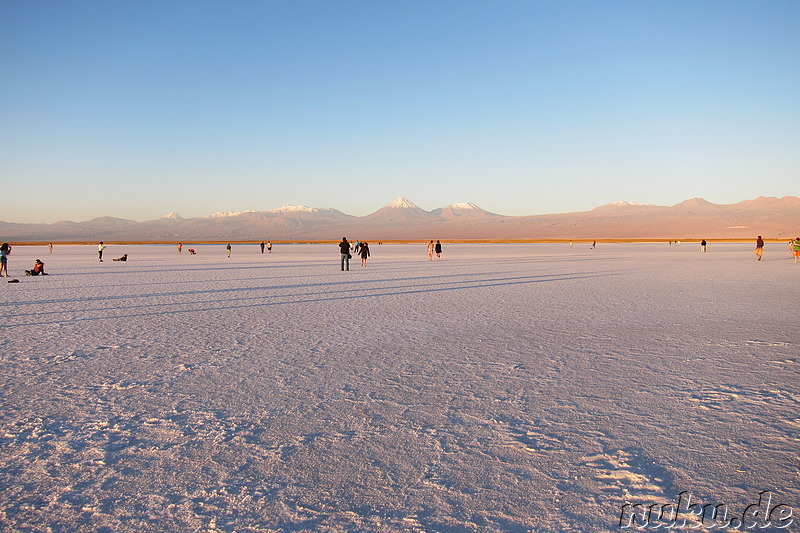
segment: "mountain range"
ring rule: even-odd
[[[112,217],[101,217],[82,222],[62,221],[50,224],[0,222],[0,240],[11,242],[156,241],[176,242],[209,241],[236,241],[337,240],[346,235],[351,240],[505,239],[750,239],[762,234],[765,238],[789,239],[800,234],[800,197],[786,196],[781,198],[762,197],[733,204],[714,204],[699,198],[689,200],[670,206],[614,202],[585,212],[524,216],[506,216],[488,212],[471,203],[457,203],[428,212],[401,196],[370,215],[358,217],[333,209],[288,205],[275,210],[217,213],[203,217],[184,219],[173,212],[155,220],[140,222]]]

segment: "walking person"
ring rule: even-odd
[[[442,248],[442,246],[439,240],[437,240],[434,249],[437,259],[438,262],[441,258]]]
[[[370,255],[369,247],[367,242],[360,242],[360,252],[359,252],[361,259],[361,267],[365,267],[367,263],[367,259]]]
[[[797,263],[800,258],[800,237],[797,237],[793,242],[792,248],[793,252],[794,259],[794,263]]]
[[[704,239],[703,239],[700,244],[701,244],[701,252],[705,253],[707,249],[707,241]]]
[[[182,255],[182,243],[178,243],[177,246],[177,250],[180,256],[181,253]]]
[[[756,242],[755,255],[757,256],[757,260],[760,261],[762,260],[763,252],[764,242],[760,234],[757,238]]]
[[[429,259],[429,261],[432,261],[433,257],[434,249],[434,243],[431,239],[427,247],[427,251]]]
[[[265,246],[265,242],[262,241],[260,244],[261,255],[262,254],[264,254]]]
[[[53,245],[52,242],[48,244],[49,255],[50,254],[52,254],[53,249]]]
[[[351,257],[350,252],[350,244],[344,236],[339,244],[341,259],[341,270],[344,271],[346,270],[349,271],[349,261]]]
[[[10,247],[8,243],[3,243],[0,247],[0,276],[9,277],[7,266],[8,259],[8,255],[10,252]]]
[[[228,258],[231,256],[231,252],[232,248],[230,243],[228,243],[226,247],[227,256]]]
[[[98,254],[99,262],[103,262],[102,255],[103,257],[103,251],[106,247],[102,241],[100,241],[98,247]]]
[[[268,241],[267,243],[267,247],[268,253],[272,254],[271,253],[272,249],[272,245],[271,241]]]

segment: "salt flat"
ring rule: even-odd
[[[15,247],[8,263],[20,284],[2,283],[0,333],[0,528],[4,531],[188,532],[193,531],[617,531],[624,503],[671,502],[684,490],[701,503],[724,504],[739,515],[765,491],[795,511],[794,530],[800,518],[800,342],[798,338],[799,264],[793,264],[785,245],[767,245],[763,262],[756,262],[750,244],[711,244],[704,255],[695,244],[602,244],[592,251],[587,245],[445,244],[442,262],[428,261],[424,245],[371,245],[372,257],[364,269],[354,257],[350,272],[340,272],[337,245],[281,245],[263,256],[255,245],[234,245],[230,259],[222,246],[195,246],[199,255],[177,254],[174,246],[110,246],[100,264],[92,246]],[[19,276],[38,257],[46,263],[47,277]],[[109,261],[123,253],[130,255],[127,263]]]

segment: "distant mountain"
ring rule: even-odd
[[[399,197],[394,200],[385,206],[385,209],[410,210],[414,210],[421,209],[418,206],[409,200],[403,197]]]
[[[473,219],[475,220],[499,216],[484,210],[472,203],[456,203],[441,208],[435,209],[429,213],[435,216],[450,220],[462,220]]]
[[[363,218],[373,226],[390,225],[408,223],[416,224],[429,222],[435,220],[436,216],[420,208],[412,202],[407,199],[402,197],[398,197],[384,207],[373,213]]]
[[[800,235],[800,197],[788,196],[782,198],[762,197],[733,204],[714,204],[700,198],[691,199],[672,206],[663,206],[625,202],[613,202],[585,212],[529,216],[507,216],[490,213],[471,203],[458,203],[427,211],[401,196],[368,216],[355,217],[334,209],[287,205],[276,209],[263,211],[222,212],[202,217],[185,219],[173,212],[151,221],[139,222],[112,217],[101,217],[83,222],[62,221],[51,224],[28,224],[0,222],[0,240],[11,242],[38,241],[177,241],[187,242],[209,240],[339,240],[343,235],[353,240],[428,239],[597,239],[608,238],[631,239],[752,238],[759,233],[765,237],[786,239]]]

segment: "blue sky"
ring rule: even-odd
[[[617,200],[668,205],[699,196],[716,203],[731,203],[760,196],[800,195],[800,1],[675,1],[515,1],[495,2],[449,1],[152,1],[118,2],[84,1],[6,1],[0,3],[0,181],[3,187],[0,220],[14,222],[79,221],[106,215],[147,221],[173,211],[187,218],[221,211],[266,210],[290,204],[335,208],[356,216],[373,212],[400,195],[429,210],[456,202],[471,202],[499,214],[526,215],[587,210]]]

